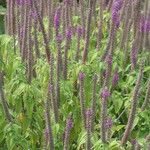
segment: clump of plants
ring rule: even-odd
[[[150,146],[149,136],[150,132],[149,128],[150,124],[149,118],[150,82],[150,4],[149,0],[87,0],[65,0],[61,1],[55,0],[7,0],[7,10],[5,16],[5,34],[0,36],[0,120],[0,148],[7,150],[15,150],[28,149],[35,150],[39,149],[62,150],[122,150],[139,149],[148,150]]]

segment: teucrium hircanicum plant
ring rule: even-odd
[[[96,150],[103,149],[130,149],[131,144],[128,140],[135,139],[132,143],[132,148],[139,149],[139,144],[144,149],[149,149],[149,139],[144,137],[150,133],[148,131],[150,124],[148,120],[150,113],[145,107],[148,106],[150,93],[149,82],[149,57],[150,5],[149,0],[142,1],[138,0],[62,0],[25,0],[7,0],[6,23],[6,35],[0,35],[0,98],[1,102],[0,109],[0,145],[3,149],[62,149],[66,150],[83,149],[92,149]],[[138,64],[142,58],[145,58],[145,65],[138,71]],[[0,5],[0,15],[6,13],[1,11],[3,9]],[[5,72],[4,82],[1,74]],[[128,118],[126,114],[128,109],[130,113]],[[136,76],[139,71],[139,76],[136,82]],[[139,96],[140,89],[144,89],[142,91]],[[132,96],[132,100],[130,103],[130,96]],[[129,95],[132,91],[133,95]],[[100,91],[99,96],[97,92]],[[123,135],[122,139],[119,138]],[[63,136],[63,139],[59,139]]]

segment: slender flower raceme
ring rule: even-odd
[[[125,10],[125,16],[124,14],[125,18],[124,16],[123,28],[122,39],[121,37],[120,48],[124,50],[125,50],[125,47],[126,43],[129,43],[127,42],[126,42],[128,37],[129,31],[128,33],[129,27],[130,20],[129,22],[130,18],[131,20],[132,8],[129,2],[125,5],[128,5],[124,8]]]
[[[105,74],[104,82],[104,86],[108,87],[109,85],[111,75],[112,67],[113,60],[112,59],[112,54],[108,54],[106,58],[106,66],[107,66]]]
[[[63,40],[63,35],[59,34],[58,34],[56,38],[58,48],[60,52],[60,65],[59,63],[61,72],[63,69],[63,65],[62,67],[63,62],[62,57],[61,44]]]
[[[86,21],[85,12],[85,5],[84,0],[80,0],[79,3],[80,12],[81,16],[82,26],[85,27],[85,19]]]
[[[112,83],[112,87],[114,87],[118,84],[119,78],[119,76],[118,69],[116,69],[113,76]]]
[[[55,122],[58,122],[59,115],[58,114],[58,105],[57,100],[59,99],[56,100],[55,90],[54,79],[54,58],[52,54],[51,53],[50,62],[50,76],[49,83],[50,81],[49,86],[49,94],[50,92],[52,102],[55,119]]]
[[[68,51],[70,48],[71,41],[72,35],[72,29],[73,28],[69,27],[66,32],[66,40],[64,52],[64,56],[63,69],[63,76],[65,80],[67,79],[68,67]]]
[[[60,24],[61,12],[61,7],[58,7],[56,10],[54,18],[54,25],[56,37],[58,35],[59,31]]]
[[[85,99],[84,86],[84,82],[85,74],[82,72],[79,73],[79,77],[80,91],[79,92],[80,96],[79,94],[80,98],[80,102],[81,110],[81,114],[84,126],[85,127],[86,127],[86,123],[85,112]]]
[[[134,90],[133,97],[132,96],[131,110],[129,116],[128,122],[123,136],[121,142],[122,145],[126,144],[126,143],[131,132],[135,117],[136,113],[136,109],[138,102],[138,97],[141,83],[143,74],[144,66],[144,62],[142,61],[140,68],[139,74],[138,76]]]
[[[111,77],[112,63],[112,55],[109,54],[106,59],[107,68],[106,71],[105,75],[103,88],[101,92],[101,99],[102,97],[101,106],[101,136],[103,143],[106,143],[107,141],[106,134],[106,130],[105,121],[107,118],[107,103],[108,99],[110,96],[110,91],[108,90],[110,77]]]
[[[70,132],[73,127],[73,121],[71,117],[68,117],[67,121],[66,122],[65,136],[64,142],[64,146],[63,150],[69,150],[69,142]]]
[[[47,0],[47,4],[48,8],[47,7],[48,11],[48,19],[49,17],[48,24],[48,38],[49,40],[52,39],[53,35],[53,29],[52,31],[53,23],[52,25],[53,20],[53,16],[52,9],[53,5],[52,7],[53,2],[52,4],[53,0]]]
[[[113,123],[112,118],[108,117],[107,118],[105,122],[105,124],[107,132],[107,140],[110,140],[111,136],[111,129],[113,125]]]
[[[92,134],[91,130],[91,126],[92,120],[91,121],[92,117],[92,112],[93,114],[92,109],[91,110],[90,108],[86,110],[86,127],[87,133],[87,137],[86,150],[91,150],[92,147],[91,142],[91,132]]]
[[[45,128],[44,132],[45,142],[44,148],[47,149],[47,147],[49,139],[49,135],[48,128]]]
[[[110,95],[110,93],[108,89],[107,88],[106,86],[102,91],[101,96],[103,100],[107,100],[107,99]]]
[[[29,9],[29,5],[25,5],[24,8],[25,6],[25,16],[23,25],[24,29],[23,27],[23,34],[24,32],[22,40],[22,42],[23,40],[22,45],[21,49],[23,50],[21,50],[22,54],[22,59],[24,62],[27,58],[27,47],[26,49],[27,45],[27,42],[28,30],[29,32],[28,27],[28,23]]]
[[[109,96],[110,98],[110,93],[107,87],[105,87],[102,89],[101,96],[101,100],[102,98],[101,105],[101,138],[103,143],[106,143],[107,141],[106,133],[107,133],[106,123],[107,115],[107,103]]]
[[[140,16],[141,4],[141,0],[135,0],[133,3],[133,14],[134,18],[133,16],[133,21],[134,25],[133,23],[134,27],[134,36],[138,35],[137,34],[138,31],[139,33],[140,28],[139,23],[141,15]]]
[[[96,96],[96,92],[97,78],[98,78],[96,74],[93,76],[93,83],[92,96],[92,111],[91,124],[91,130],[93,133],[94,129],[94,125],[96,113],[96,98],[97,100]]]
[[[112,20],[115,26],[118,27],[119,27],[120,22],[119,18],[120,20],[119,13],[119,12],[122,7],[123,1],[121,0],[115,0],[115,1],[112,8]]]
[[[65,12],[66,10],[64,5],[62,5],[62,17],[61,15],[62,21],[62,28],[63,32],[62,30],[63,34],[63,38],[65,38],[66,28],[66,21]]]
[[[73,0],[66,0],[69,1],[68,7],[69,13],[69,20],[70,26],[74,27],[73,26],[73,19],[72,21],[73,15]]]
[[[140,31],[143,32],[148,33],[150,30],[150,20],[146,19],[148,20],[141,19],[140,24]]]
[[[100,15],[99,20],[98,29],[97,40],[96,49],[99,50],[100,48],[102,38],[102,34],[103,22],[103,13],[104,7],[103,9],[104,5],[104,0],[100,0],[100,13],[99,11]]]
[[[109,116],[106,120],[105,124],[106,128],[106,129],[110,129],[111,128],[113,123],[111,118]]]
[[[49,139],[48,137],[49,141],[49,146],[50,150],[54,150],[55,149],[54,146],[54,140],[51,126],[50,110],[50,102],[48,97],[45,104],[46,116],[46,128],[48,129],[47,133],[48,132]]]
[[[79,59],[80,45],[81,38],[84,32],[84,28],[79,26],[77,29],[77,49],[75,59],[77,62]]]
[[[27,72],[28,70],[27,76],[29,84],[31,84],[31,82],[33,75],[33,54],[32,50],[33,46],[31,30],[32,26],[32,11],[29,12],[28,25],[29,30],[28,33],[29,31],[28,35],[28,39],[27,37],[28,41],[28,63]]]
[[[56,60],[57,58],[56,62],[57,60],[56,69],[56,101],[59,109],[60,105],[60,79],[62,67],[61,63],[62,65],[62,58],[61,49],[62,35],[58,34],[60,35],[57,35],[56,39],[57,43],[57,56]]]
[[[102,56],[101,60],[104,61],[106,58],[109,52],[110,52],[110,50],[112,55],[114,50],[114,45],[116,37],[116,33],[118,26],[119,28],[120,23],[120,19],[119,14],[120,16],[119,12],[122,6],[122,0],[115,0],[112,7],[111,22],[110,32],[109,35],[108,42],[105,52]]]
[[[66,29],[70,26],[69,13],[69,8],[70,0],[66,0],[64,1],[65,9],[65,23]]]
[[[39,46],[38,35],[37,30],[38,32],[37,27],[38,29],[38,23],[37,18],[35,15],[33,24],[34,28],[34,32],[33,30],[34,38],[34,43],[35,53],[37,58],[40,58],[40,53]]]
[[[91,23],[92,13],[92,9],[93,5],[92,0],[90,0],[89,4],[88,13],[87,22],[86,27],[85,42],[83,53],[82,59],[82,63],[85,64],[87,60],[89,48],[90,37]]]

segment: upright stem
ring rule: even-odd
[[[142,79],[144,66],[144,62],[142,62],[140,69],[140,70],[137,81],[136,80],[136,84],[134,89],[133,98],[132,96],[131,110],[129,116],[128,122],[123,136],[121,140],[121,145],[127,144],[126,143],[131,132],[132,128],[135,118],[136,113],[136,109],[138,102],[138,97],[141,83]]]

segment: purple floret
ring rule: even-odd
[[[79,75],[79,79],[82,80],[85,78],[85,74],[82,72],[80,72]]]
[[[110,95],[110,92],[106,86],[102,91],[101,94],[102,99],[106,100]]]
[[[72,35],[72,31],[71,27],[69,27],[66,32],[66,37],[67,39],[71,39]]]
[[[113,123],[112,119],[111,118],[107,118],[105,123],[106,129],[110,129],[112,127]]]

